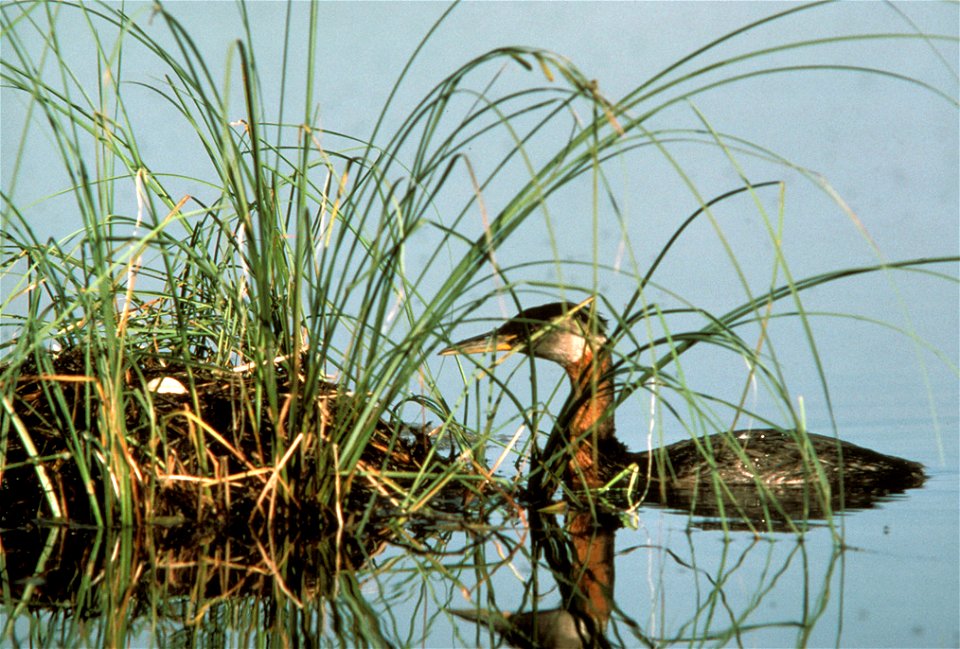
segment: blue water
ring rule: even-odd
[[[649,638],[713,646],[787,647],[791,646],[950,647],[960,642],[958,575],[960,494],[958,487],[957,451],[955,442],[947,450],[950,466],[938,465],[935,456],[907,455],[928,463],[930,478],[924,488],[911,490],[871,509],[838,517],[835,530],[821,524],[798,539],[794,534],[733,532],[700,529],[697,519],[656,509],[640,510],[635,529],[623,528],[616,533],[616,612],[606,634],[616,644],[640,646],[629,619]],[[414,597],[416,587],[390,598],[385,613],[403,627],[411,617],[415,636],[424,629],[418,621],[426,617],[434,621],[422,643],[431,647],[486,645],[491,637],[469,622],[443,618],[443,608],[489,607],[488,592],[503,611],[519,606],[523,591],[536,572],[523,551],[510,555],[511,544],[501,542],[484,547],[492,580],[478,587],[469,570],[458,570],[462,557],[449,563],[457,581],[435,580],[436,601],[425,605]],[[549,570],[541,564],[538,575],[544,595],[538,607],[550,608],[561,604]],[[523,546],[525,528],[517,521],[504,535]],[[904,423],[895,427],[899,433],[911,427]],[[955,427],[956,419],[940,423]]]

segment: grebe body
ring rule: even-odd
[[[847,493],[855,505],[857,495],[881,496],[922,485],[925,476],[922,464],[884,454],[828,436],[773,429],[739,430],[686,440],[645,452],[631,453],[616,436],[613,413],[614,385],[605,322],[588,308],[589,300],[579,304],[557,302],[523,310],[491,333],[469,338],[444,349],[440,354],[464,354],[500,351],[519,352],[559,363],[570,378],[572,389],[565,414],[560,421],[568,454],[564,472],[567,485],[574,488],[598,488],[626,469],[636,467],[643,482],[639,488],[666,500],[670,492],[691,492],[722,483],[727,489],[803,489],[817,485],[829,488],[834,494]]]

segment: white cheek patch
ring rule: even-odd
[[[566,336],[567,345],[562,348],[566,363],[571,364],[575,364],[580,362],[587,348],[585,339],[579,336]]]
[[[586,340],[581,336],[567,332],[560,331],[545,335],[535,342],[536,349],[535,355],[558,363],[564,366],[574,365],[580,362],[586,350]]]

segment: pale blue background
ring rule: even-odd
[[[867,549],[854,557],[847,577],[843,645],[949,645],[957,643],[958,573],[957,502],[958,384],[955,372],[899,335],[862,323],[822,321],[815,328],[843,438],[927,463],[934,476],[929,487],[883,509],[853,516],[847,522],[851,543]],[[958,254],[958,125],[956,107],[910,84],[863,74],[809,72],[752,80],[712,91],[693,99],[715,129],[744,137],[823,175],[853,209],[885,259]],[[536,45],[568,55],[612,100],[716,36],[791,5],[775,3],[468,3],[457,7],[424,49],[400,92],[385,134],[446,74],[476,55],[500,45]],[[403,63],[447,5],[431,3],[327,3],[322,5],[316,84],[322,127],[366,137]],[[899,274],[852,280],[807,296],[807,308],[852,312],[911,328],[957,364],[960,304],[956,285]],[[783,179],[788,182],[787,252],[795,277],[877,260],[861,233],[825,195],[794,172],[743,159],[754,180]],[[794,40],[860,32],[909,32],[905,14],[923,31],[957,35],[958,6],[938,3],[849,3],[820,8],[750,32],[706,60]],[[697,208],[697,202],[662,158],[649,154],[612,168],[641,263],[649,263],[676,223]],[[786,52],[773,59],[782,64],[838,62],[889,69],[921,79],[957,97],[957,46],[937,43],[942,60],[924,42],[874,42]],[[741,300],[738,287],[713,232],[705,224],[689,234],[658,277],[692,302],[720,310]],[[127,98],[139,124],[141,146],[152,169],[208,178],[211,172],[187,129],[148,92],[129,87]],[[49,138],[40,128],[32,134],[14,198],[37,224],[59,237],[77,226],[69,221],[70,200],[55,200],[30,208],[32,201],[65,186],[49,156]],[[197,39],[208,64],[225,64],[229,46],[242,33],[234,4],[180,2],[166,5]],[[775,341],[794,397],[804,396],[811,429],[830,427],[809,351],[797,330],[783,324]],[[253,3],[250,7],[267,110],[275,110],[279,77],[270,73],[279,63],[285,4]],[[693,145],[671,148],[703,196],[710,197],[739,185],[735,173],[715,149]],[[769,249],[755,210],[745,202],[731,205],[722,222],[739,255],[759,259],[751,277],[760,281],[769,274]],[[589,207],[590,189],[573,187],[550,206],[554,224],[560,224],[560,258],[591,260],[575,224]],[[715,393],[742,390],[743,367],[706,354],[689,378],[698,388]],[[95,79],[85,27],[75,12],[65,11],[58,29],[82,78]],[[2,92],[3,189],[7,189],[13,148],[22,130],[23,98]],[[637,399],[618,412],[621,435],[635,449],[641,446],[645,403]],[[552,256],[533,226],[498,254],[505,259]],[[619,570],[618,595],[623,606],[633,604],[627,575],[647,573],[645,558],[636,552]],[[655,118],[648,127],[699,127],[694,111],[682,104]],[[132,49],[125,61],[127,78],[156,79],[159,69]],[[684,521],[653,513],[644,521],[663,538],[680,539]],[[603,276],[599,288],[613,305],[622,304],[633,288]],[[301,84],[295,75],[288,87],[288,123],[302,120]],[[456,369],[438,360],[434,367],[451,399],[460,391]],[[505,83],[547,83],[515,66],[504,69]],[[204,196],[205,188],[185,181],[169,181],[170,191]],[[617,247],[618,230],[603,230],[605,261]],[[299,5],[292,43],[305,26],[306,6]],[[828,624],[814,644],[836,643],[835,630]],[[482,316],[501,317],[501,305],[491,300]],[[147,23],[149,4],[127,6]],[[149,32],[161,39],[165,29],[155,20]],[[497,210],[497,194],[486,196],[488,209]],[[893,525],[893,537],[880,534],[884,525]],[[410,265],[426,258],[411,252]],[[525,372],[514,386],[522,394]],[[761,642],[792,642],[791,636]],[[484,150],[471,152],[482,162]]]

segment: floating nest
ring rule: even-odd
[[[18,367],[12,394],[4,399],[13,426],[5,426],[0,441],[4,464],[0,466],[0,528],[19,527],[39,519],[60,518],[75,522],[94,522],[98,507],[103,519],[113,522],[124,507],[136,517],[134,522],[170,526],[188,522],[193,529],[242,530],[258,520],[280,528],[336,520],[341,527],[352,512],[365,510],[373,498],[390,496],[405,479],[450,463],[454,449],[443,459],[433,446],[430,427],[377,419],[358,459],[343,471],[336,440],[358,425],[364,402],[332,383],[320,381],[305,399],[303,376],[292,379],[282,363],[273,366],[279,403],[271,404],[251,368],[190,367],[153,355],[131,364],[113,391],[85,373],[91,364],[84,349],[74,348],[41,358],[43,369],[34,358]]]

